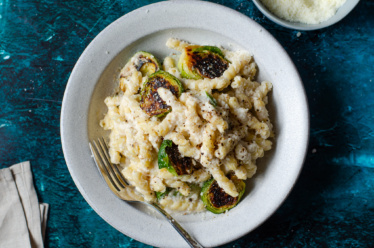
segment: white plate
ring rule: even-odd
[[[259,161],[259,169],[257,175],[248,181],[248,190],[242,202],[227,214],[215,215],[209,213],[181,216],[177,214],[176,219],[200,242],[205,246],[218,246],[236,239],[246,234],[264,222],[284,201],[296,181],[304,160],[308,141],[309,119],[306,97],[301,80],[293,63],[279,43],[262,27],[247,17],[231,9],[215,4],[199,1],[168,1],[154,4],[138,9],[118,19],[101,32],[91,43],[80,57],[70,76],[64,96],[61,117],[61,135],[64,154],[71,176],[85,199],[100,216],[119,231],[134,239],[154,246],[171,247],[188,247],[178,234],[163,218],[138,204],[128,204],[116,198],[110,191],[100,176],[93,162],[88,145],[89,140],[103,133],[97,122],[103,118],[106,108],[103,102],[105,97],[111,94],[117,85],[116,78],[120,69],[137,50],[146,50],[161,58],[173,52],[164,45],[168,37],[180,38],[198,44],[221,45],[229,49],[244,49],[252,52],[259,67],[259,79],[272,81],[274,88],[270,96],[269,110],[276,129],[276,140],[273,150]]]

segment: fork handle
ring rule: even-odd
[[[152,202],[148,203],[155,208],[159,212],[164,216],[175,229],[185,240],[189,245],[190,247],[195,248],[204,248],[203,246],[198,243],[195,239],[190,236],[186,230],[169,214],[164,210],[157,204]]]

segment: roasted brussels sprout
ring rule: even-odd
[[[179,60],[178,64],[178,68],[183,78],[194,79],[210,78],[210,79],[222,76],[223,72],[228,68],[229,61],[225,59],[223,54],[221,50],[217,47],[211,46],[204,46],[192,45],[186,47],[182,53]]]
[[[170,90],[175,96],[179,97],[184,90],[182,84],[177,78],[170,74],[164,71],[160,70],[149,76],[148,80],[144,83],[141,90],[141,94],[140,107],[150,116],[155,116],[160,117],[166,114],[171,111],[171,107],[164,102],[160,97],[157,91],[158,88],[162,87]]]
[[[150,53],[143,51],[139,51],[141,52],[138,52],[133,56],[134,60],[134,65],[137,70],[141,72],[143,76],[148,75],[148,76],[154,73],[159,70],[160,70],[161,66],[159,62],[155,56]]]
[[[203,202],[207,209],[213,213],[218,214],[222,213],[236,206],[245,192],[245,182],[239,179],[234,175],[230,175],[229,177],[235,185],[239,194],[236,198],[229,195],[221,188],[219,186],[216,180],[213,179],[213,178],[205,182],[201,193],[201,197]]]
[[[207,97],[208,97],[209,101],[209,102],[212,106],[217,107],[217,101],[212,95],[207,92],[205,92]]]
[[[197,168],[196,161],[189,157],[182,157],[178,150],[178,146],[174,144],[171,140],[164,140],[161,145],[159,150],[158,157],[158,163],[159,169],[165,168],[171,173],[175,176],[185,175],[189,175],[193,173]]]

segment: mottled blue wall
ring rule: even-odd
[[[288,199],[272,217],[256,230],[244,237],[222,247],[374,247],[374,79],[373,75],[374,53],[374,1],[361,1],[352,13],[337,25],[318,31],[300,32],[283,28],[271,22],[262,15],[249,0],[221,0],[216,2],[232,8],[252,18],[271,32],[285,48],[295,63],[302,77],[309,101],[311,120],[310,144],[304,168],[296,185]],[[38,1],[0,0],[0,168],[29,159],[35,176],[35,183],[40,201],[51,203],[46,242],[46,247],[149,247],[123,235],[107,224],[92,210],[79,193],[70,176],[63,157],[59,132],[59,123],[61,104],[65,87],[71,71],[80,54],[93,38],[110,23],[132,10],[155,1],[140,0],[136,1]]]

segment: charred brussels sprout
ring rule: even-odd
[[[216,180],[212,179],[204,183],[202,190],[201,195],[202,200],[207,209],[213,213],[218,214],[222,213],[236,206],[244,193],[245,189],[245,184],[243,180],[238,179],[235,175],[231,175],[230,178],[235,185],[239,194],[236,198],[229,195],[221,188],[219,186]]]
[[[159,62],[155,56],[150,53],[142,51],[138,52],[133,56],[134,60],[134,65],[137,70],[141,72],[143,76],[148,75],[148,76],[154,73],[159,70],[160,70],[161,66]]]
[[[187,46],[182,53],[178,63],[178,68],[183,78],[194,79],[210,78],[210,79],[222,76],[223,72],[228,68],[229,61],[225,59],[223,54],[221,50],[217,47],[211,46],[203,46],[193,45],[191,46]]]
[[[140,107],[150,116],[155,116],[160,117],[166,114],[171,111],[171,107],[164,102],[159,95],[157,91],[158,88],[162,87],[170,90],[175,96],[179,97],[184,90],[182,84],[177,78],[170,74],[164,71],[159,70],[149,76],[148,80],[144,83],[141,90],[141,94]]]
[[[171,140],[164,140],[161,145],[159,150],[158,157],[158,163],[159,169],[165,168],[171,173],[175,176],[186,175],[192,174],[196,168],[196,162],[192,158],[188,157],[182,157],[178,150],[178,146],[174,144]]]

